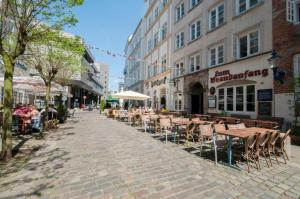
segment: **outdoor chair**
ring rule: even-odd
[[[255,146],[255,145],[257,141],[258,136],[257,134],[253,134],[248,137],[244,145],[234,145],[233,148],[233,152],[234,156],[238,156],[241,160],[243,158],[247,163],[247,169],[249,173],[250,171],[250,162],[248,161],[252,161],[255,162],[257,170],[259,169],[257,160],[253,157]]]
[[[275,145],[275,149],[277,153],[281,154],[284,160],[284,161],[286,165],[286,159],[289,160],[287,153],[285,149],[285,142],[287,138],[290,134],[291,133],[291,129],[289,129],[285,134],[284,133],[282,137],[281,135],[283,134],[281,134],[277,141]]]
[[[258,120],[256,126],[258,127],[270,129],[277,129],[279,128],[279,124],[276,122],[268,121],[264,121]]]
[[[73,118],[74,118],[75,113],[76,109],[73,109],[72,112],[69,112],[68,117]]]
[[[265,150],[267,146],[266,146],[269,139],[271,133],[267,131],[266,132],[260,133],[258,136],[257,141],[255,147],[254,155],[253,156],[255,160],[256,160],[258,164],[258,168],[261,169],[260,159],[260,155],[262,155],[264,158],[268,167],[269,167],[269,164],[266,157],[266,150]]]
[[[244,123],[246,127],[256,127],[256,120],[250,119],[242,119],[241,123],[242,121]]]
[[[191,122],[187,124],[185,132],[185,143],[187,143],[188,145],[189,140],[193,140],[191,141],[195,142],[194,135],[195,137],[195,130],[197,126],[195,123]]]
[[[202,154],[203,144],[208,145],[214,150],[215,156],[215,164],[217,164],[217,150],[219,149],[223,149],[225,145],[226,141],[225,143],[224,140],[217,140],[215,125],[215,123],[211,123],[213,124],[205,125],[199,125],[199,133],[200,151],[200,157]]]
[[[272,163],[271,156],[272,154],[275,158],[277,162],[278,165],[279,163],[276,153],[275,146],[277,141],[280,136],[280,133],[277,131],[275,131],[271,133],[268,143],[267,151],[269,158],[270,164],[272,167]]]
[[[148,114],[143,114],[145,115],[141,115],[142,127],[144,127],[145,133],[147,132],[147,129],[149,129],[150,117],[150,115]]]
[[[14,115],[12,118],[12,131],[19,133],[20,129],[20,121],[19,117],[18,117]]]
[[[172,132],[171,119],[169,118],[161,118],[159,119],[160,123],[160,126],[161,136],[164,131],[165,134],[165,143],[167,143],[168,139],[168,132]]]

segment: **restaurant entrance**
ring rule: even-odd
[[[203,114],[204,110],[203,105],[203,87],[201,83],[199,82],[198,82],[192,86],[191,89],[191,113],[194,114]]]

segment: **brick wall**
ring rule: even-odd
[[[283,93],[288,93],[293,91],[292,81],[293,73],[293,55],[300,53],[300,24],[295,25],[291,23],[286,20],[286,0],[273,0],[273,47],[279,54],[282,58],[280,60],[278,65],[281,70],[285,71],[285,79],[284,84],[280,84],[278,81],[274,82],[274,90],[276,94]]]

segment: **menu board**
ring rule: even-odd
[[[208,96],[208,108],[216,108],[216,96]]]
[[[257,90],[257,101],[272,101],[273,93],[272,89],[264,89],[260,90]]]

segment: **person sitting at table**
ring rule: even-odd
[[[31,117],[31,121],[30,128],[33,130],[41,130],[41,113],[37,110],[35,106],[31,105],[30,107],[31,111],[30,113]]]

